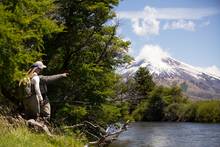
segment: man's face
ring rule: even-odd
[[[37,72],[39,74],[42,70],[43,69],[37,68],[36,70],[36,74]]]

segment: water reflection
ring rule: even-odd
[[[128,129],[128,131],[123,133],[119,138],[120,139],[116,141],[109,147],[178,147],[220,147],[220,124],[211,124],[189,123],[155,123],[143,122],[141,123],[136,123],[130,126],[132,127]]]

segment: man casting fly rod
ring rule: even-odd
[[[47,96],[47,84],[49,83],[68,76],[68,73],[66,73],[54,75],[47,76],[39,75],[42,70],[47,67],[41,62],[43,61],[36,61],[30,68],[27,73],[26,77],[20,81],[19,86],[24,85],[23,88],[23,104],[25,109],[25,113],[29,119],[33,119],[37,120],[41,117],[45,120],[49,120],[51,115],[51,108],[48,97]]]

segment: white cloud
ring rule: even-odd
[[[220,10],[219,10],[215,8],[154,8],[147,6],[146,7],[153,9],[157,12],[155,18],[158,19],[173,20],[184,19],[191,20],[195,20],[202,19],[202,18],[218,14],[220,11]],[[136,18],[138,19],[145,18],[145,10],[143,11],[121,11],[117,12],[117,14],[118,18],[123,19],[131,19]]]
[[[117,12],[117,15],[119,19],[127,19],[131,21],[132,23],[133,32],[140,36],[147,35],[155,35],[159,34],[160,26],[160,20],[173,20],[173,22],[165,24],[166,25],[162,27],[165,29],[182,29],[192,31],[194,31],[196,26],[194,21],[199,20],[205,17],[211,16],[219,13],[220,12],[218,9],[214,8],[155,8],[147,6],[146,6],[144,10],[142,11],[121,11]],[[207,23],[203,25],[209,25],[208,21]]]
[[[220,70],[217,66],[213,65],[209,67],[197,67],[198,69],[199,70],[207,73],[212,75],[220,77]]]
[[[141,50],[139,54],[135,59],[137,61],[139,61],[143,59],[147,61],[149,61],[157,68],[153,70],[155,71],[153,72],[158,72],[166,70],[167,71],[172,71],[173,69],[165,63],[164,63],[162,59],[163,59],[170,56],[168,52],[167,52],[159,46],[157,45],[146,44]],[[144,66],[146,65],[141,65]]]
[[[172,29],[170,30],[178,29],[182,29],[190,31],[195,31],[195,26],[196,26],[194,22],[189,20],[190,21],[182,20],[176,20],[178,21],[173,21],[170,23],[167,22],[163,27],[164,30],[167,30]]]
[[[132,23],[133,30],[136,34],[140,36],[147,35],[153,35],[151,34],[157,35],[159,32],[159,23],[161,23],[157,20],[156,19],[156,10],[153,8],[149,7],[145,7],[143,14],[144,12],[144,18],[138,19],[140,18],[133,18],[131,19]]]
[[[163,58],[170,56],[168,52],[167,52],[158,45],[146,44],[145,44],[143,48],[141,50],[139,54],[136,58],[137,60],[146,59],[157,60],[161,60]]]
[[[210,16],[214,15],[219,13],[219,10],[215,8],[159,8],[155,10],[159,11],[158,12],[158,16],[156,16],[160,19],[170,19],[168,20],[175,19],[187,19],[194,20],[199,19]]]

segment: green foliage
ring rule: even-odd
[[[110,97],[114,95],[114,90],[113,88],[116,81],[116,76],[113,72],[109,72],[105,71],[102,67],[99,67],[93,64],[83,64],[82,67],[79,67],[77,73],[73,78],[72,80],[76,78],[78,78],[76,82],[74,82],[74,90],[79,89],[80,93],[76,94],[75,93],[76,97],[80,97],[80,100],[87,100],[94,104],[98,104],[104,102],[107,97]],[[78,77],[76,76],[81,75]]]
[[[191,105],[189,104],[177,103],[173,103],[171,104],[165,108],[165,113],[164,111],[165,115],[164,118],[165,120],[176,121],[193,121],[194,119],[195,109],[192,109],[195,107],[191,107]]]
[[[181,118],[178,119],[181,121],[187,121],[194,122],[195,120],[196,113],[197,109],[196,104],[192,102],[190,102],[188,103],[182,106],[185,106],[182,108],[185,108],[181,110],[183,110],[182,113]]]
[[[90,119],[98,110],[103,109],[100,113],[108,111],[109,107],[106,103],[112,100],[116,95],[116,84],[119,78],[115,72],[116,68],[129,62],[133,59],[127,53],[130,43],[129,41],[123,41],[123,39],[116,35],[116,30],[119,24],[110,24],[109,22],[115,15],[113,8],[118,5],[119,0],[105,0],[101,1],[97,0],[93,1],[87,0],[60,0],[56,1],[50,0],[36,0],[30,1],[26,0],[14,1],[6,0],[0,4],[0,46],[1,50],[0,57],[0,76],[3,77],[0,81],[1,91],[5,91],[3,95],[11,100],[18,95],[14,92],[18,83],[16,82],[23,77],[25,72],[33,62],[42,58],[47,65],[46,74],[55,74],[61,72],[69,72],[70,76],[66,80],[50,85],[49,90],[49,99],[52,101],[63,101],[59,103],[52,103],[52,107],[56,115],[51,114],[55,120],[65,120],[59,122],[67,122],[70,124],[77,123],[85,119]],[[114,113],[120,114],[120,108]],[[106,121],[113,121],[113,117]],[[112,105],[114,111],[117,107]],[[106,108],[101,107],[106,104]],[[98,119],[94,116],[93,120]],[[75,102],[81,102],[77,105]],[[61,98],[68,97],[64,100]]]
[[[123,92],[124,98],[128,100],[130,103],[130,112],[132,117],[136,120],[142,120],[147,118],[145,118],[148,114],[149,108],[149,101],[146,101],[147,98],[149,100],[151,91],[154,89],[155,84],[153,81],[152,76],[149,72],[149,70],[145,67],[140,67],[134,76],[135,77],[129,78],[127,79],[125,88],[123,88]]]
[[[169,87],[171,88],[165,87],[163,87],[163,91],[165,103],[167,105],[174,103],[185,103],[187,102],[187,98],[184,96],[183,95],[181,89],[179,87],[173,86],[175,87]]]
[[[66,124],[70,123],[71,125],[71,122],[80,123],[80,121],[81,121],[83,117],[85,117],[88,112],[87,113],[86,107],[80,106],[75,106],[67,104],[66,104],[60,109],[59,110],[56,114],[57,116],[58,121],[59,120],[63,120],[62,123],[68,123]],[[65,119],[62,118],[65,116]]]
[[[136,89],[140,94],[141,95],[145,97],[146,97],[149,95],[149,91],[150,93],[153,89],[155,85],[155,84],[152,79],[152,75],[150,74],[148,69],[145,67],[140,67],[136,73],[134,77],[136,84]]]
[[[158,121],[162,119],[163,117],[163,111],[164,107],[163,94],[162,92],[163,88],[161,87],[157,87],[159,88],[155,88],[151,93],[148,99],[143,101],[138,105],[136,110],[134,110],[133,115],[134,119],[137,120],[154,121]]]
[[[144,119],[154,121],[158,121],[162,119],[163,117],[164,102],[163,99],[163,88],[161,87],[157,87],[159,88],[155,88],[152,92],[149,99],[149,104],[148,111],[147,115],[145,115]]]
[[[101,108],[101,112],[97,115],[99,115],[98,120],[98,122],[102,124],[109,123],[113,123],[117,121],[121,118],[120,108],[119,108],[116,106],[108,104],[102,104]]]
[[[167,107],[165,109],[165,119],[168,120],[173,121],[177,121],[179,118],[178,113],[180,106],[180,104],[176,103],[172,103],[174,104],[171,104]]]
[[[132,113],[132,117],[135,119],[133,120],[140,121],[144,119],[144,116],[148,115],[146,113],[148,112],[149,108],[148,109],[149,105],[149,102],[147,101],[142,101]]]
[[[126,120],[133,121],[134,121],[134,119],[132,115],[131,115],[129,110],[131,106],[132,105],[128,102],[123,102],[118,106],[120,109],[120,111],[122,118],[120,118],[124,120],[122,121],[128,121]]]
[[[182,94],[182,90],[185,91],[188,89],[186,83],[182,83],[179,87],[175,86],[170,88],[166,87],[159,86],[153,86],[155,85],[152,80],[151,76],[146,68],[140,68],[137,72],[134,78],[134,81],[129,80],[127,86],[128,90],[125,92],[129,92],[128,96],[135,96],[140,95],[146,99],[139,102],[134,110],[133,109],[132,115],[135,120],[156,121],[166,120],[167,121],[188,121],[211,122],[220,122],[220,101],[201,101],[195,102],[191,101],[186,97]],[[129,88],[133,86],[134,88]]]
[[[52,0],[40,0],[42,1],[34,0],[31,1],[27,0],[12,1],[6,0],[0,3],[0,46],[1,50],[0,55],[0,76],[2,77],[0,81],[0,87],[4,89],[8,93],[12,93],[18,81],[23,77],[25,72],[31,64],[42,57],[43,53],[41,52],[44,48],[43,46],[44,44],[43,37],[50,37],[52,33],[62,32],[62,26],[57,25],[56,21],[55,21],[50,14],[55,11],[55,6]]]
[[[178,121],[186,121],[209,122],[220,122],[220,110],[219,112],[220,106],[219,108],[220,102],[218,101],[200,101],[196,102],[189,102],[184,104],[182,103],[174,103],[165,108],[165,120]]]
[[[152,81],[152,76],[150,75],[148,70],[145,68],[140,68],[135,76],[135,81],[133,85],[136,87],[133,91],[133,93],[137,93],[142,95],[146,100],[144,100],[138,104],[134,111],[133,110],[132,114],[136,121],[137,120],[153,121],[168,120],[178,120],[180,114],[176,114],[180,112],[179,111],[180,105],[187,103],[187,98],[185,98],[182,94],[181,89],[178,87],[171,87],[171,88],[159,86],[159,87],[154,85],[156,84]]]
[[[83,145],[83,141],[81,138],[80,140],[76,138],[76,136],[59,135],[55,135],[52,137],[49,136],[45,134],[35,133],[32,132],[27,128],[23,126],[22,126],[15,128],[9,125],[8,122],[1,118],[1,115],[0,118],[0,132],[1,130],[0,139],[0,147],[6,147],[4,146],[11,147],[15,147],[13,146],[20,147],[28,146],[35,147],[43,146],[52,147],[56,146],[63,147],[69,146],[78,147],[82,147]]]
[[[220,122],[220,101],[200,101],[202,102],[198,102],[197,105],[196,117],[195,119],[196,121],[205,122]]]
[[[50,96],[56,98],[68,96],[66,102],[73,107],[75,106],[74,101],[80,101],[89,105],[85,106],[88,113],[87,114],[85,119],[91,119],[96,120],[98,116],[94,116],[95,112],[99,111],[101,105],[112,99],[116,96],[116,92],[115,88],[119,76],[115,73],[115,69],[120,66],[131,61],[133,59],[126,53],[131,42],[124,41],[118,36],[116,34],[117,25],[108,23],[108,21],[114,17],[113,7],[118,5],[119,0],[108,0],[101,1],[97,0],[93,1],[87,0],[82,1],[62,0],[56,2],[60,5],[58,21],[64,22],[65,28],[64,32],[59,33],[53,36],[53,38],[48,39],[45,45],[47,49],[43,52],[46,54],[45,59],[48,63],[48,69],[47,73],[51,73],[67,71],[70,73],[70,77],[66,81],[59,85],[56,85],[56,91],[61,91],[60,93],[54,94],[54,86],[48,90],[51,91]],[[57,107],[55,113],[67,106],[62,105]],[[72,122],[75,122],[73,118]]]

